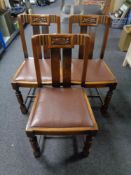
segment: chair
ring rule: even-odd
[[[36,75],[37,79],[37,83],[40,88],[37,93],[28,121],[26,128],[26,133],[29,138],[30,142],[32,146],[35,158],[40,156],[40,149],[37,140],[37,135],[78,135],[85,134],[86,136],[83,151],[82,150],[83,155],[87,156],[89,152],[89,148],[91,145],[92,137],[94,137],[98,129],[88,98],[85,92],[82,87],[85,83],[85,78],[88,61],[88,51],[90,47],[90,37],[87,35],[60,34],[37,35],[32,37],[32,43],[35,65]],[[71,85],[71,74],[72,48],[76,45],[84,45],[84,58],[83,68],[81,74],[81,85],[73,87]],[[38,52],[37,51],[44,45],[51,49],[51,68],[52,82],[52,86],[44,86],[44,88],[41,87],[43,85]],[[62,52],[62,60],[61,57],[61,48],[63,49]],[[62,67],[63,69],[59,68]]]
[[[117,81],[115,77],[108,66],[103,59],[106,47],[108,36],[110,23],[110,19],[108,16],[90,15],[74,15],[69,17],[69,33],[72,33],[72,28],[74,23],[77,23],[80,27],[80,33],[87,33],[91,35],[92,37],[90,54],[90,58],[94,57],[93,56],[94,44],[95,42],[96,28],[101,24],[105,26],[105,30],[101,36],[103,35],[103,41],[101,46],[100,57],[97,59],[92,59],[88,60],[88,65],[86,78],[85,87],[90,88],[101,88],[108,87],[109,89],[103,103],[99,93],[99,95],[97,96],[93,96],[95,97],[99,97],[102,103],[101,111],[104,112],[106,112],[108,108],[113,92],[117,85]],[[73,59],[72,63],[73,69],[74,67],[72,74],[72,83],[78,84],[82,83],[80,82],[81,80],[79,74],[82,68],[83,60],[81,59],[76,59],[78,60]],[[82,46],[80,47],[79,48],[79,58],[83,58],[83,50]]]
[[[12,86],[13,88],[16,92],[16,94],[20,107],[22,113],[25,114],[27,113],[27,108],[25,104],[28,98],[32,97],[32,94],[31,96],[29,92],[24,102],[22,95],[19,88],[21,87],[36,88],[37,86],[37,84],[35,72],[34,62],[32,57],[29,57],[26,40],[24,33],[24,26],[25,24],[29,24],[32,26],[33,30],[33,34],[45,33],[49,33],[49,28],[51,24],[56,24],[57,29],[57,33],[60,33],[60,17],[55,15],[44,15],[32,14],[34,15],[27,14],[23,14],[18,16],[18,20],[19,24],[21,41],[25,60],[22,63],[17,70],[15,74],[12,79]],[[40,59],[42,71],[43,73],[42,80],[43,84],[50,84],[51,82],[51,72],[49,71],[50,69],[50,59],[46,59],[49,58],[50,56],[50,50],[45,47],[43,47],[44,51],[44,56],[43,56],[45,59]]]

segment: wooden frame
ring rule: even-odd
[[[37,81],[26,81],[23,79],[22,81],[16,80],[16,78],[27,64],[31,65],[32,64],[32,60],[30,59],[26,42],[26,40],[24,32],[24,26],[25,24],[29,24],[31,25],[33,30],[33,34],[45,33],[49,33],[49,28],[52,23],[55,24],[56,24],[57,33],[60,33],[60,17],[56,15],[35,14],[20,14],[22,15],[18,15],[18,19],[19,25],[20,35],[22,46],[23,51],[25,60],[23,62],[17,70],[15,74],[12,79],[12,87],[16,92],[16,94],[20,107],[22,113],[25,114],[27,113],[27,109],[24,103],[24,101],[21,93],[19,89],[20,87],[33,88],[39,87],[38,86]],[[48,48],[44,47],[43,48],[44,53],[44,58],[46,59],[50,57],[50,51]],[[46,81],[48,82],[44,82],[44,84],[49,84],[52,82],[50,81]],[[27,97],[25,101],[27,101],[28,98],[30,98],[30,94],[29,97],[27,94]],[[42,60],[41,61],[42,63]]]
[[[72,90],[71,85],[71,58],[72,60],[71,49],[76,45],[82,45],[84,48],[83,67],[81,79],[81,86],[85,86],[85,76],[86,74],[89,55],[90,46],[91,42],[91,38],[86,34],[87,35],[79,34],[81,35],[67,34],[47,34],[43,35],[36,35],[32,37],[32,44],[35,66],[37,81],[37,83],[41,88],[38,93],[35,99],[29,119],[27,125],[26,129],[26,133],[29,138],[33,151],[35,157],[40,157],[41,153],[40,154],[40,149],[37,140],[37,135],[78,135],[85,134],[86,136],[82,153],[86,157],[89,153],[89,149],[91,145],[92,139],[95,136],[98,129],[97,122],[96,124],[95,118],[88,99],[84,90],[82,92],[82,96],[85,102],[89,117],[92,122],[92,126],[70,127],[52,127],[54,128],[48,127],[33,127],[32,128],[31,123],[35,114],[37,107],[39,108],[39,104],[38,102],[41,95],[41,91],[43,84],[42,84],[39,58],[38,50],[40,50],[42,45],[46,46],[51,49],[51,60],[52,82],[52,88],[56,89],[55,87],[57,87],[57,89],[70,89]],[[59,65],[62,65],[63,74],[62,79],[61,81],[60,77],[60,72],[61,66]],[[62,53],[63,57],[63,62],[59,53],[60,53],[62,47],[63,51]],[[75,89],[78,89],[82,90],[82,87],[79,86]],[[44,90],[49,87],[44,86],[43,90]],[[42,102],[41,100],[40,104],[41,106]],[[42,113],[39,114],[42,115]]]
[[[105,98],[101,108],[102,112],[106,112],[108,108],[113,92],[117,85],[117,81],[115,77],[112,72],[104,61],[105,60],[103,60],[107,43],[109,33],[110,21],[110,17],[108,16],[90,15],[73,15],[69,17],[69,33],[72,33],[72,27],[74,23],[77,23],[80,27],[80,33],[87,33],[91,35],[92,39],[91,49],[90,56],[92,59],[93,55],[94,45],[95,39],[95,35],[96,33],[91,31],[91,27],[96,27],[99,25],[104,25],[105,27],[103,35],[103,41],[101,47],[99,59],[97,59],[98,61],[101,60],[100,62],[104,67],[108,73],[109,74],[113,77],[111,81],[107,81],[109,80],[107,79],[104,81],[89,81],[87,80],[85,84],[85,87],[90,88],[95,88],[108,87],[109,89]],[[80,47],[79,50],[79,58],[83,58],[81,57],[82,53],[82,47]],[[76,84],[80,84],[80,82],[78,81],[72,81],[72,83]],[[95,64],[94,59],[93,59],[88,62],[93,63]],[[96,96],[99,97],[102,102],[100,95]],[[90,65],[89,63],[88,65]],[[97,77],[97,74],[96,75]]]

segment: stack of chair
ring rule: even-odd
[[[85,88],[93,88],[108,87],[109,90],[105,98],[104,104],[102,106],[102,111],[106,111],[108,107],[112,95],[112,91],[116,88],[117,80],[103,59],[107,41],[109,30],[110,20],[108,16],[88,15],[74,15],[69,18],[69,34],[60,34],[60,17],[53,15],[21,15],[19,17],[20,31],[25,60],[18,69],[12,81],[12,86],[16,91],[17,98],[22,112],[26,114],[27,110],[25,105],[19,88],[22,87],[37,88],[36,96],[30,113],[26,128],[26,132],[31,144],[33,151],[35,157],[39,157],[41,154],[39,145],[37,141],[37,135],[85,135],[84,146],[83,145],[82,155],[87,156],[89,153],[89,149],[91,145],[92,139],[96,134],[98,128],[90,103],[85,91]],[[95,40],[95,32],[90,29],[95,28],[100,24],[104,24],[105,28],[101,49],[100,58],[92,60]],[[26,22],[33,26],[33,33],[38,35],[32,36],[33,59],[29,57],[27,49],[23,26]],[[50,23],[57,23],[57,34],[48,34]],[[80,34],[72,34],[72,29],[73,23],[78,23],[80,26]],[[73,59],[72,49],[77,45],[79,54],[77,59]],[[42,30],[42,34],[40,34],[40,25]]]

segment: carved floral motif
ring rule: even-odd
[[[51,40],[51,45],[71,45],[71,38],[66,38],[68,37],[64,38],[62,37],[60,38],[61,37],[58,38],[52,37]]]
[[[81,25],[82,25],[86,24],[84,25],[88,24],[89,26],[89,24],[96,25],[98,23],[98,19],[96,18],[94,18],[82,17],[80,21]]]
[[[65,47],[63,46],[68,47],[66,46],[70,47],[68,46],[72,47],[72,41],[73,43],[72,37],[68,36],[67,37],[63,36],[58,36],[60,37],[55,36],[57,37],[53,36],[50,38],[50,43],[51,47],[62,47],[60,46]]]
[[[33,25],[38,24],[48,24],[49,22],[49,18],[45,16],[44,17],[40,16],[32,16],[31,22]]]

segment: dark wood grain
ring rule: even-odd
[[[32,46],[34,58],[35,67],[37,82],[39,87],[40,87],[42,83],[41,76],[41,72],[39,62],[40,57],[39,56],[39,52],[41,49],[40,44],[40,40],[38,36],[37,38],[33,39],[32,40]]]
[[[52,48],[51,51],[51,65],[52,79],[53,86],[59,86],[60,84],[60,62],[61,58],[60,53],[60,49],[58,48]]]
[[[83,55],[84,51],[83,49],[84,49],[82,45],[79,47],[79,59],[83,59]],[[87,26],[80,26],[80,33],[82,34],[87,33]]]
[[[43,46],[44,59],[45,58],[46,59],[50,58],[50,49],[47,48],[49,47]],[[49,32],[49,26],[41,26],[42,30],[42,34],[48,34]]]
[[[63,48],[63,84],[66,88],[67,87],[71,86],[71,65],[72,51],[70,48]]]

